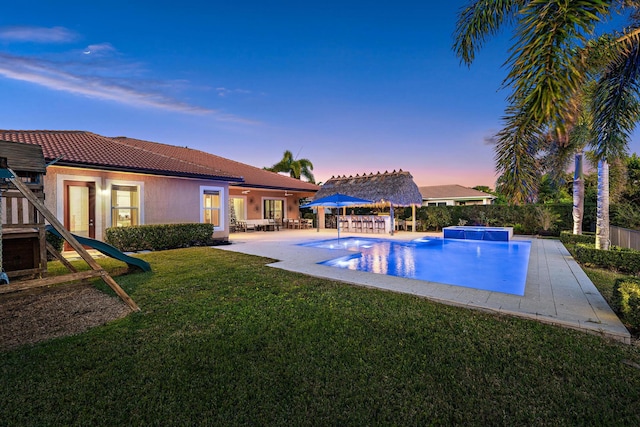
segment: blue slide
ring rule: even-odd
[[[141,259],[127,255],[122,252],[113,246],[97,240],[72,234],[82,246],[87,246],[96,250],[109,257],[125,262],[130,267],[138,268],[143,271],[151,271],[151,267],[149,263]],[[60,238],[63,238],[58,231],[50,225],[47,225],[45,230]]]

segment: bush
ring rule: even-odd
[[[542,205],[537,205],[536,208],[536,215],[539,225],[538,234],[554,235],[558,234],[557,227],[560,221],[561,215],[548,206]]]
[[[640,230],[640,211],[637,205],[627,202],[616,205],[611,211],[611,223],[623,228],[626,228],[636,230]]]
[[[640,279],[628,278],[621,279],[617,279],[614,285],[612,304],[614,310],[620,314],[623,318],[633,329],[638,330],[640,329]]]
[[[640,251],[629,249],[616,247],[612,247],[608,250],[595,249],[595,245],[590,245],[583,243],[579,243],[575,245],[575,251],[574,256],[578,262],[598,267],[636,275],[640,272]]]
[[[591,244],[595,245],[595,234],[591,233],[585,233],[581,235],[575,235],[570,231],[564,231],[560,232],[560,241],[564,244],[572,244],[574,245],[580,243]]]
[[[58,252],[62,252],[64,243],[64,239],[53,234],[54,233],[47,232],[46,235],[46,241],[54,247]],[[47,253],[47,260],[50,261],[55,259],[55,257],[48,252]]]
[[[160,250],[189,247],[190,246],[204,246],[219,243],[213,240],[212,236],[214,229],[213,224],[207,224],[195,223],[193,224],[182,224],[148,225],[125,227],[115,227],[106,229],[106,241],[117,248],[122,251]]]
[[[445,207],[433,207],[433,206],[418,211],[417,216],[421,221],[422,231],[432,230],[439,231],[444,227],[450,225],[452,220],[449,210]]]

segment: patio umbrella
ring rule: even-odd
[[[340,208],[347,206],[365,205],[373,203],[373,201],[350,196],[336,192],[335,194],[318,199],[299,207],[303,208],[324,207]],[[337,222],[338,240],[340,237],[340,226],[339,222],[340,216],[340,212],[338,209],[338,224]]]

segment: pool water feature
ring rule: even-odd
[[[450,238],[455,239],[478,240],[501,241],[509,241],[513,234],[513,227],[498,227],[476,226],[451,226],[443,228],[443,237],[446,239]]]
[[[332,249],[340,249],[355,252],[352,254],[321,262],[319,264],[335,267],[420,280],[517,295],[524,296],[531,241],[500,241],[466,240],[435,238],[423,238],[411,241],[396,241],[380,239],[345,238],[338,240],[329,240],[304,243],[301,245]]]

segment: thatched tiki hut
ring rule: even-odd
[[[406,171],[398,170],[390,172],[372,174],[374,173],[345,177],[333,177],[324,183],[314,197],[315,200],[338,193],[373,201],[377,205],[390,206],[391,226],[391,232],[393,235],[394,225],[394,215],[393,211],[394,207],[413,207],[413,224],[415,224],[415,207],[422,205],[422,196],[410,173]]]

